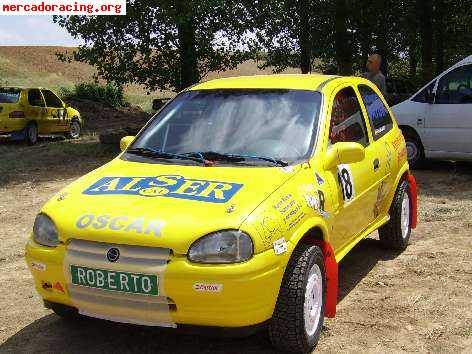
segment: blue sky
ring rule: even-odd
[[[30,45],[53,46],[77,46],[82,41],[73,39],[68,33],[58,25],[53,23],[52,16],[0,16],[0,46],[9,45],[19,45],[26,46]]]

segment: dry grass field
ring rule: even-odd
[[[57,60],[56,52],[71,53],[75,48],[71,47],[29,46],[0,46],[0,84],[6,81],[9,85],[24,86],[34,86],[47,87],[58,92],[61,87],[70,88],[76,83],[92,81],[96,72],[94,68],[87,64],[77,62],[65,63]],[[158,97],[172,97],[175,93],[167,91],[163,92],[159,91],[147,95],[147,90],[137,85],[127,85],[125,89],[125,94],[130,103],[140,107],[146,111],[150,110],[152,99]],[[271,74],[271,69],[259,70],[255,62],[250,61],[240,64],[236,69],[217,73],[210,73],[203,80],[207,80],[216,78],[242,75]],[[290,69],[284,73],[297,73],[297,69]]]

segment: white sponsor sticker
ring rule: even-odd
[[[32,261],[31,264],[31,266],[32,268],[42,272],[46,271],[46,265],[42,263],[36,261]]]
[[[223,289],[223,284],[209,283],[195,283],[194,285],[193,283],[193,288],[195,291],[202,292],[221,292]]]
[[[273,247],[276,255],[282,254],[286,252],[288,247],[287,248],[287,244],[285,238],[281,238],[273,242]]]

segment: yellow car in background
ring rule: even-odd
[[[31,145],[36,143],[39,135],[63,134],[70,138],[75,139],[80,136],[83,123],[79,112],[62,101],[53,91],[43,88],[0,87],[0,136],[6,136],[14,140],[24,140]]]
[[[154,326],[176,327],[190,325],[252,329],[267,325],[273,345],[282,350],[304,353],[311,351],[318,342],[324,318],[335,316],[338,284],[338,264],[355,245],[374,231],[379,230],[381,245],[403,251],[407,246],[411,231],[416,225],[416,183],[409,170],[404,139],[384,98],[371,82],[361,78],[314,75],[269,75],[220,79],[196,85],[182,92],[164,106],[136,137],[124,137],[121,142],[122,153],[112,161],[77,180],[54,196],[41,210],[35,221],[32,234],[26,246],[26,261],[45,305],[61,316],[69,318],[78,314],[120,322]]]

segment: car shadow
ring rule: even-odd
[[[58,353],[102,353],[106,352],[123,353],[146,353],[150,352],[171,353],[275,353],[271,347],[268,337],[267,332],[263,331],[246,337],[242,336],[234,337],[215,329],[172,329],[122,324],[88,318],[83,318],[72,322],[64,320],[52,314],[43,317],[26,326],[8,339],[4,344],[0,345],[0,352],[29,353],[39,352]],[[379,261],[393,259],[400,253],[386,251],[381,248],[378,240],[368,238],[360,242],[343,260],[340,264],[339,291],[338,303],[342,301],[373,268]]]
[[[366,277],[373,268],[377,265],[379,261],[385,261],[394,259],[401,254],[401,251],[393,251],[382,248],[378,239],[370,238],[366,238],[358,243],[342,260],[339,264],[338,277],[339,284],[338,293],[338,304],[355,288],[360,281]]]

